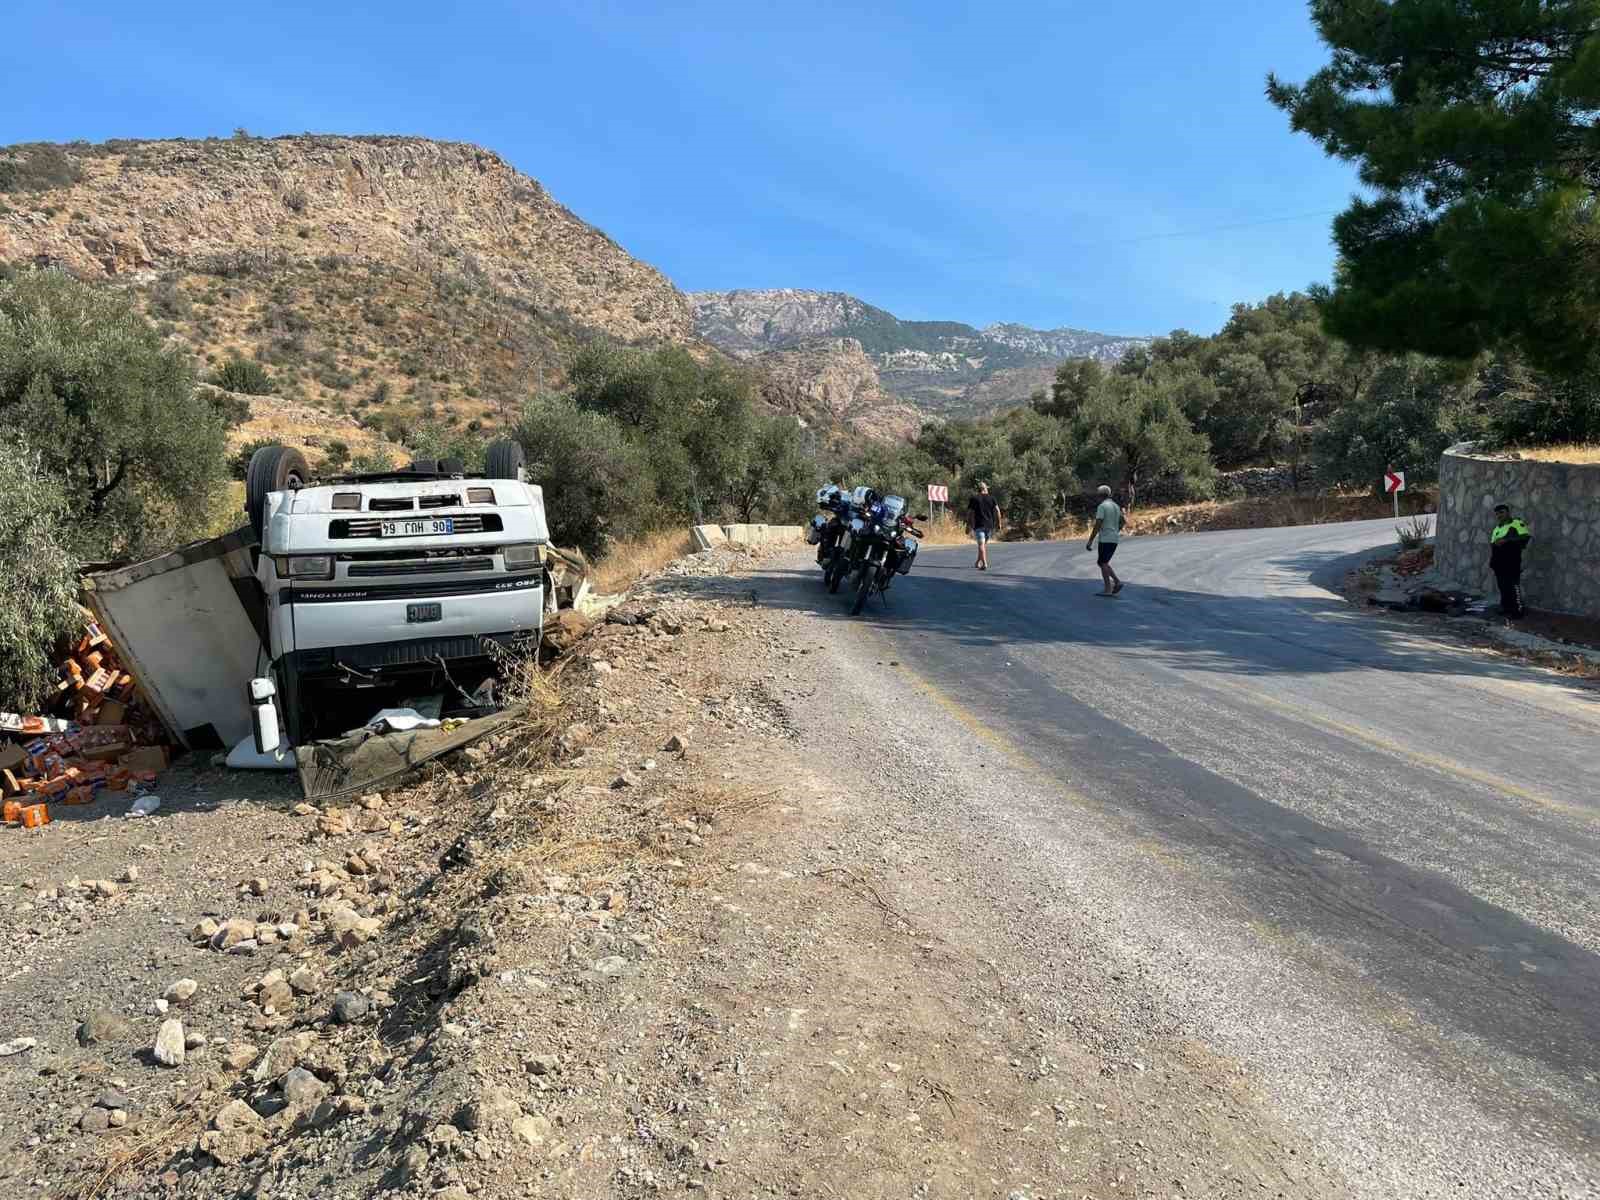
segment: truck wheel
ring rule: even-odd
[[[435,459],[417,459],[412,461],[409,468],[411,472],[428,475],[436,475],[439,471],[439,461]]]
[[[250,461],[246,477],[246,512],[250,525],[258,540],[263,536],[266,500],[269,493],[301,488],[310,482],[311,476],[307,462],[299,451],[278,445],[257,448]]]
[[[438,467],[440,474],[451,477],[465,475],[465,465],[463,460],[458,458],[447,458],[439,460]]]
[[[485,478],[492,479],[520,480],[526,462],[525,453],[520,443],[509,439],[501,439],[491,444],[487,449]]]

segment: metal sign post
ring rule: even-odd
[[[1398,522],[1399,514],[1398,506],[1399,494],[1406,486],[1405,472],[1401,471],[1388,470],[1384,478],[1385,489],[1394,497],[1394,517]]]

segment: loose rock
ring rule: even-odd
[[[79,1026],[77,1032],[77,1039],[80,1045],[86,1047],[106,1042],[123,1040],[130,1036],[131,1027],[128,1021],[118,1014],[103,1010],[92,1012]]]
[[[170,1004],[185,1004],[194,996],[198,989],[198,984],[195,980],[186,978],[175,981],[165,990],[163,998]]]
[[[312,1108],[327,1094],[327,1087],[310,1072],[298,1066],[287,1072],[281,1083],[281,1090],[286,1101],[292,1106],[298,1108]]]
[[[169,1067],[181,1066],[185,1060],[185,1036],[182,1022],[174,1018],[169,1018],[161,1024],[152,1051],[154,1059],[158,1064]]]
[[[352,1024],[364,1018],[369,1011],[370,1003],[366,997],[356,992],[342,991],[335,995],[332,1009],[334,1020],[340,1024]]]

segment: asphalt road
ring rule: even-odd
[[[1204,1034],[1262,1073],[1277,1103],[1350,1147],[1354,1162],[1375,1172],[1374,1194],[1460,1194],[1593,1195],[1600,1130],[1600,691],[1438,638],[1396,619],[1357,613],[1327,588],[1366,553],[1393,540],[1392,521],[1127,540],[1114,561],[1127,586],[1118,598],[1100,599],[1094,556],[1079,543],[996,544],[988,574],[973,571],[971,548],[933,549],[856,623],[937,699],[927,719],[975,729],[998,754],[1026,764],[1044,791],[1027,816],[1035,871],[1067,873],[1091,828],[1140,854],[1104,860],[1120,881],[1105,903],[1143,913],[1144,937],[1183,974]],[[768,592],[849,623],[844,596],[827,597],[809,576],[770,581]]]

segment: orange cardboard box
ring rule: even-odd
[[[94,797],[94,788],[85,785],[71,788],[62,796],[62,802],[69,805],[87,805],[93,803]]]
[[[167,768],[168,762],[166,748],[158,746],[143,746],[121,757],[120,764],[135,772],[158,772]]]
[[[118,742],[109,745],[99,746],[84,751],[82,755],[84,759],[103,764],[113,762],[134,748],[127,742]]]
[[[22,807],[20,814],[20,821],[24,828],[37,828],[49,823],[51,819],[49,813],[48,804],[40,803]]]
[[[16,824],[20,822],[23,805],[18,800],[5,800],[0,806],[0,820],[7,824]]]
[[[114,700],[108,700],[101,704],[93,724],[97,726],[120,725],[125,722],[127,706],[122,701]]]

